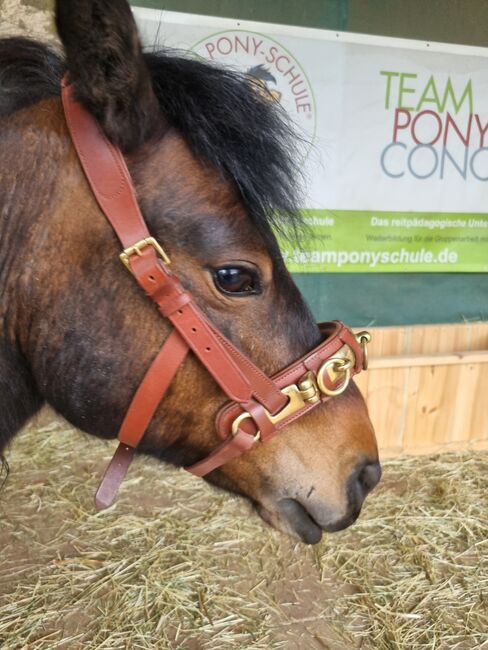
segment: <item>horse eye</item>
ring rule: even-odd
[[[246,267],[224,267],[214,270],[214,281],[217,289],[223,293],[237,295],[250,295],[260,293],[260,287],[258,277],[256,272]]]

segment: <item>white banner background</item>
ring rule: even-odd
[[[488,49],[435,44],[223,19],[136,8],[135,13],[145,45],[170,46],[193,51],[200,56],[247,71],[253,69],[266,76],[268,89],[275,92],[300,128],[313,143],[304,163],[309,182],[305,208],[333,211],[371,211],[399,213],[417,213],[421,217],[434,213],[457,213],[485,217],[488,207]],[[395,121],[415,123],[415,135],[420,143],[428,143],[437,135],[437,141],[431,146],[417,146],[410,128],[398,129],[397,144],[386,151],[382,168],[382,154],[393,141]],[[445,148],[443,142],[447,113],[451,116]],[[395,114],[395,109],[410,106],[419,110]],[[479,228],[487,235],[488,219],[482,220]],[[463,142],[471,119],[471,128],[467,147]],[[415,119],[421,111],[429,111]]]

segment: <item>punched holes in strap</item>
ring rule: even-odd
[[[176,276],[170,272],[152,248],[146,248],[137,255],[132,256],[130,263],[130,270],[137,281],[148,297],[150,297],[157,305],[163,316],[167,317],[191,301],[192,299],[191,293],[185,290]]]

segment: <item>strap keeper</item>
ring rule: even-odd
[[[163,316],[168,317],[173,314],[192,301],[192,296],[190,292],[185,291],[164,301],[158,302],[157,295],[152,298],[157,302],[159,309]]]

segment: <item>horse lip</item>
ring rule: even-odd
[[[294,499],[286,498],[279,501],[279,508],[280,512],[290,526],[303,542],[310,544],[316,544],[321,540],[322,534],[322,528],[313,518],[301,503]]]
[[[341,519],[319,524],[307,508],[295,499],[289,498],[284,498],[279,503],[279,511],[302,541],[308,544],[316,544],[321,540],[322,532],[332,533],[340,531],[350,526],[358,518],[361,508],[356,508],[352,509]]]
[[[327,525],[324,529],[325,530],[330,533],[338,532],[347,528],[354,523],[360,514],[361,508],[353,510],[348,514],[340,520],[334,522]]]

